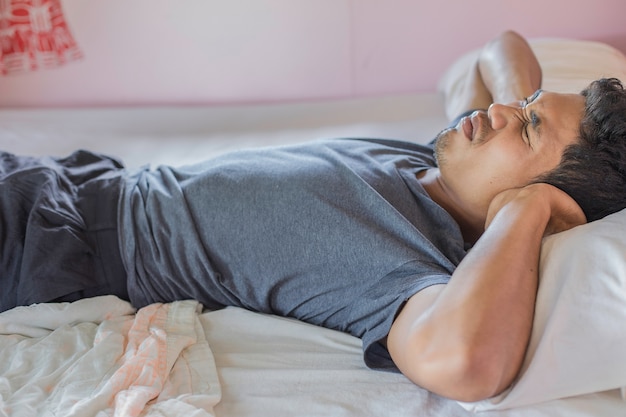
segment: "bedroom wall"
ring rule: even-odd
[[[513,28],[528,37],[566,37],[604,41],[626,52],[626,3],[621,0],[524,0],[439,0],[435,1],[399,0],[62,0],[65,16],[84,57],[60,68],[0,77],[0,106],[50,106],[225,103],[241,103],[312,99],[359,97],[373,95],[435,91],[440,74],[462,53],[477,47],[502,30]]]

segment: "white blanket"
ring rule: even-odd
[[[44,304],[18,308],[0,314],[0,416],[7,416],[160,416],[213,416],[213,406],[220,400],[221,392],[212,355],[199,320],[199,304],[190,301],[152,305],[138,311],[136,315],[130,305],[114,297],[101,297],[68,304]]]

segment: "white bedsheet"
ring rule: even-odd
[[[412,384],[403,375],[371,371],[363,365],[360,340],[346,334],[314,326],[294,320],[251,312],[231,307],[224,310],[203,313],[201,319],[214,356],[222,386],[222,401],[214,408],[218,417],[336,416],[355,417],[369,416],[420,417],[604,417],[626,416],[626,405],[618,389],[510,409],[472,413],[462,408],[458,403],[438,397]]]
[[[360,340],[346,334],[275,316],[254,313],[238,308],[200,312],[196,302],[187,301],[149,306],[135,313],[129,304],[114,297],[106,296],[71,303],[43,304],[19,308],[0,314],[0,416],[118,416],[261,417],[326,416],[467,417],[474,415],[453,401],[445,400],[417,387],[401,375],[371,371],[362,362]],[[624,415],[624,404],[619,389],[508,410],[478,413],[490,417],[611,417]]]

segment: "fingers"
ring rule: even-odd
[[[566,193],[551,185],[542,183],[528,185],[524,187],[506,190],[495,196],[489,207],[486,220],[485,229],[489,226],[497,214],[506,206],[510,204],[523,204],[529,215],[531,211],[547,211],[549,218],[545,230],[545,235],[548,235],[561,232],[586,223],[586,218],[580,206]]]

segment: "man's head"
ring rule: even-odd
[[[585,107],[585,97],[580,94],[561,94],[539,91],[525,100],[508,104],[493,104],[487,112],[479,111],[461,120],[457,126],[442,132],[437,141],[435,149],[440,171],[440,180],[448,196],[456,207],[475,219],[484,219],[490,203],[497,194],[508,189],[523,187],[542,175],[552,171],[557,167],[566,148],[578,142],[579,130]]]
[[[545,182],[553,185],[569,194],[582,208],[589,222],[626,208],[626,92],[618,79],[602,79],[594,82],[581,93],[585,100],[585,112],[579,127],[579,140],[566,149],[561,162],[557,168],[537,178],[535,182]]]

